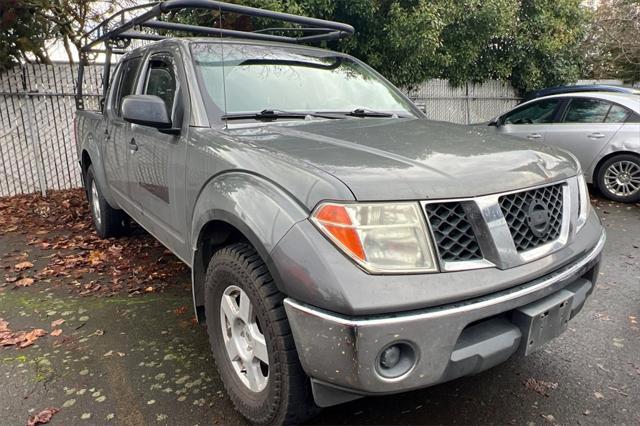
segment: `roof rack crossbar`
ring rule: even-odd
[[[140,34],[129,32],[133,27],[138,26],[188,32],[198,34],[204,34],[247,38],[254,39],[295,43],[308,43],[342,38],[353,34],[354,30],[352,26],[347,24],[251,7],[227,3],[214,0],[166,0],[164,1],[135,6],[121,10],[108,18],[85,35],[89,41],[82,48],[83,52],[88,52],[97,44],[115,39],[130,38],[142,38]],[[317,34],[294,37],[266,34],[277,30],[273,28],[255,32],[242,31],[161,21],[155,19],[166,13],[173,11],[193,9],[214,10],[276,20],[305,26],[307,28],[291,29],[285,31],[315,32]],[[125,21],[125,15],[147,9],[145,12]],[[276,29],[283,32],[284,29]],[[121,21],[114,25],[117,20]]]
[[[162,29],[187,32],[197,34],[218,35],[232,37],[241,37],[246,39],[250,39],[271,41],[290,42],[295,41],[292,37],[280,36],[226,29],[185,24],[168,22],[155,20],[151,20],[141,25],[148,28]]]
[[[76,109],[84,109],[82,90],[86,54],[90,52],[104,52],[108,59],[105,64],[103,87],[103,101],[108,89],[110,70],[110,58],[112,53],[122,53],[132,39],[149,40],[162,40],[165,36],[137,31],[134,28],[147,28],[169,30],[197,34],[218,35],[222,37],[238,37],[248,39],[294,43],[313,43],[321,41],[335,40],[352,35],[355,28],[347,24],[251,7],[211,0],[165,0],[122,9],[109,17],[85,34],[86,43],[80,50],[81,56],[76,84]],[[265,18],[302,26],[298,28],[271,28],[255,31],[241,31],[215,27],[192,25],[158,20],[163,14],[182,10],[207,10],[234,13],[241,15]],[[104,42],[104,49],[94,48]],[[302,35],[294,36],[294,31]],[[275,32],[292,35],[279,35]]]

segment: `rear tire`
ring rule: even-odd
[[[620,154],[607,159],[598,169],[596,180],[597,187],[606,198],[619,202],[626,203],[638,202],[640,199],[640,158],[630,154]]]
[[[227,392],[237,411],[250,421],[257,424],[298,424],[313,416],[318,410],[312,399],[310,383],[300,364],[283,304],[284,297],[278,290],[265,264],[253,247],[245,243],[236,243],[221,249],[214,254],[208,266],[205,287],[205,306],[207,330],[217,369]]]
[[[129,231],[129,218],[123,211],[112,208],[104,198],[95,177],[92,164],[87,169],[85,180],[85,188],[90,209],[92,214],[94,226],[98,235],[102,238],[106,238],[124,235]]]

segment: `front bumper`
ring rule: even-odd
[[[562,297],[570,304],[567,319],[575,316],[594,287],[605,238],[604,231],[596,245],[582,257],[545,276],[507,290],[453,304],[405,313],[359,317],[342,316],[298,302],[289,298],[285,299],[285,306],[302,366],[312,380],[316,403],[321,406],[329,406],[365,395],[376,395],[400,392],[432,385],[465,375],[477,373],[504,361],[519,350],[525,353],[527,342],[521,342],[524,333],[527,338],[531,332],[522,321],[522,313],[536,302],[538,306]],[[389,378],[380,373],[380,354],[383,349],[394,343],[402,343],[412,348],[414,355],[411,368],[399,377]]]

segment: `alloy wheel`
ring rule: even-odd
[[[225,347],[234,370],[242,383],[253,392],[259,392],[265,389],[268,383],[269,373],[269,362],[266,341],[261,327],[248,295],[240,288],[236,286],[229,286],[224,291],[220,304],[220,310],[222,333]]]
[[[607,190],[612,194],[623,197],[627,197],[636,194],[640,189],[640,166],[634,162],[626,160],[622,160],[611,164],[606,170],[604,176],[604,183]]]
[[[95,181],[94,179],[91,183],[91,203],[93,215],[97,225],[99,226],[101,223],[101,210],[100,206],[99,195]]]

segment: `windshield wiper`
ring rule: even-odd
[[[317,113],[312,113],[292,112],[274,109],[265,109],[261,111],[253,113],[238,113],[226,114],[221,117],[224,120],[237,120],[244,119],[267,120],[273,120],[289,118],[296,118],[303,119],[307,117],[307,116],[330,119],[342,119],[343,117],[337,115]]]
[[[363,108],[359,108],[345,114],[347,115],[357,117],[397,117],[397,115],[395,114],[384,112],[375,111]]]

